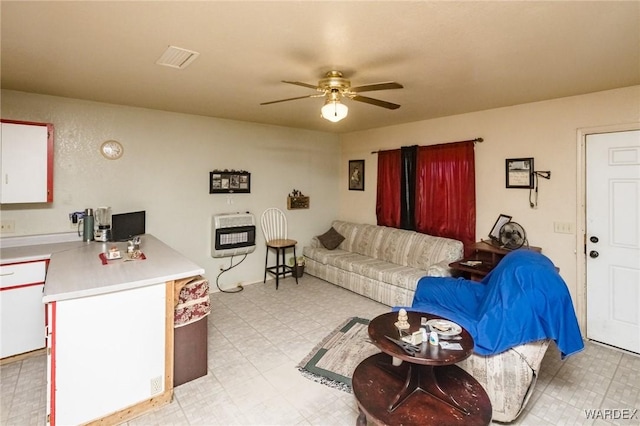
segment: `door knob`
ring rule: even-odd
[[[590,250],[589,256],[592,258],[596,258],[600,255],[599,254],[597,251],[593,250],[591,252]]]
[[[599,241],[598,237],[594,236],[592,236],[591,238],[590,236],[590,241],[593,243],[598,243]]]

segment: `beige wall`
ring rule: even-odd
[[[135,108],[10,91],[2,91],[2,118],[53,123],[55,127],[54,202],[49,205],[1,205],[2,218],[15,220],[17,235],[29,235],[70,232],[68,213],[90,207],[111,206],[114,213],[141,210],[147,211],[147,230],[204,268],[213,288],[220,265],[229,266],[229,258],[215,259],[210,257],[211,218],[212,214],[251,211],[258,221],[263,210],[274,205],[288,213],[290,237],[298,239],[298,254],[313,236],[326,229],[338,210],[339,140],[337,136],[325,133]],[[209,195],[208,177],[212,169],[243,169],[251,172],[251,194]],[[241,265],[222,276],[220,282],[223,288],[236,283],[262,281],[265,251],[263,237],[258,226],[256,250]],[[111,162],[103,158],[98,151],[101,142],[114,138],[124,145],[124,157]],[[286,197],[295,187],[311,197],[310,210],[286,210]]]
[[[472,139],[482,137],[484,142],[476,145],[477,239],[485,238],[500,213],[508,214],[525,228],[531,245],[542,247],[544,253],[559,267],[576,303],[577,263],[576,234],[554,233],[554,222],[567,222],[572,224],[574,230],[582,227],[576,221],[580,196],[577,192],[578,148],[579,129],[627,123],[640,123],[640,86],[622,89],[441,118],[349,134],[342,136],[342,150],[340,200],[340,217],[345,220],[370,223],[376,223],[375,211],[377,156],[370,151],[413,145],[426,145]],[[536,170],[548,170],[552,172],[551,180],[539,179],[538,208],[532,209],[529,205],[529,189],[505,189],[505,158],[534,157]],[[365,192],[349,191],[346,185],[348,160],[365,159]]]
[[[270,205],[286,209],[286,196],[294,187],[311,196],[310,210],[288,211],[291,235],[299,241],[299,252],[312,236],[324,231],[335,217],[356,222],[375,223],[376,157],[371,151],[410,145],[424,145],[482,137],[486,141],[476,145],[477,205],[477,239],[484,238],[500,213],[509,214],[527,230],[530,244],[540,246],[561,270],[575,301],[577,278],[576,234],[553,233],[553,222],[567,222],[580,229],[578,205],[578,136],[581,129],[640,122],[640,86],[436,119],[337,136],[323,133],[89,102],[2,90],[2,118],[54,122],[56,129],[54,204],[1,206],[2,217],[16,221],[16,236],[69,231],[68,212],[109,204],[117,212],[147,209],[148,230],[205,268],[210,279],[215,278],[219,267],[229,261],[210,258],[210,217],[216,213],[249,210],[257,216]],[[538,208],[529,208],[529,190],[504,188],[504,159],[517,157],[534,157],[536,170],[552,170],[552,180],[540,179]],[[216,168],[248,169],[252,174],[252,194],[208,195],[208,172]],[[262,235],[258,235],[258,248],[242,265],[221,278],[221,283],[250,282],[261,280],[264,255]],[[347,186],[347,163],[353,159],[365,159],[365,191],[348,191]],[[103,160],[97,147],[106,139],[118,139],[125,145],[125,157],[116,161]]]

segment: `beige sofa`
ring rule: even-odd
[[[325,248],[317,237],[313,238],[309,246],[304,247],[303,252],[305,259],[305,272],[372,299],[390,306],[409,306],[412,302],[418,280],[425,275],[434,276],[451,276],[448,264],[463,257],[463,245],[461,241],[392,228],[366,224],[358,224],[341,221],[333,221],[332,226],[344,239],[337,248],[332,250]]]
[[[332,225],[345,239],[333,250],[325,248],[317,237],[313,238],[310,245],[303,248],[306,264],[305,272],[389,306],[411,306],[418,280],[424,276],[450,276],[449,263],[462,258],[463,246],[459,241],[380,226],[334,221]],[[525,407],[533,392],[541,362],[550,342],[548,339],[511,348],[497,355],[489,356],[473,355],[458,365],[467,371],[485,388],[492,403],[493,421],[508,422],[515,420]]]

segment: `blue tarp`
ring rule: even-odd
[[[418,284],[411,309],[442,316],[463,326],[473,337],[475,344],[474,351],[482,356],[496,354],[518,345],[548,338],[555,340],[563,358],[583,350],[584,345],[568,288],[550,260],[542,254],[529,250],[521,249],[509,253],[500,262],[480,283],[463,279],[449,278],[423,277]]]

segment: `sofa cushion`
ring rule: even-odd
[[[414,237],[411,242],[411,247],[406,264],[410,266],[427,270],[433,264],[446,260],[449,264],[463,257],[463,243],[457,240],[440,237],[435,237],[427,234],[415,233]]]
[[[354,268],[358,268],[358,265],[368,262],[375,259],[371,258],[371,257],[351,252],[346,252],[340,256],[331,257],[327,259],[327,264],[331,265],[350,272],[354,272]]]
[[[348,251],[371,257],[377,257],[377,252],[379,245],[378,241],[384,227],[366,224],[357,224],[340,221],[334,221],[332,225],[339,233],[345,237],[345,241],[342,243],[341,248]]]
[[[393,263],[354,253],[346,252],[339,256],[331,256],[326,258],[327,264],[349,272],[369,278],[373,280],[382,282],[414,291],[418,281],[422,277],[426,275],[425,271],[418,269]]]
[[[303,249],[303,253],[306,257],[314,260],[324,265],[330,264],[330,259],[350,254],[350,252],[343,250],[339,249],[329,250],[323,247],[317,247],[305,246]]]
[[[410,252],[416,249],[414,242],[418,233],[410,231],[386,227],[379,227],[382,228],[380,240],[378,242],[377,258],[402,266],[416,266],[408,263]]]
[[[333,226],[328,231],[321,235],[317,237],[318,239],[324,247],[330,250],[334,250],[344,241],[345,237],[338,232]]]

